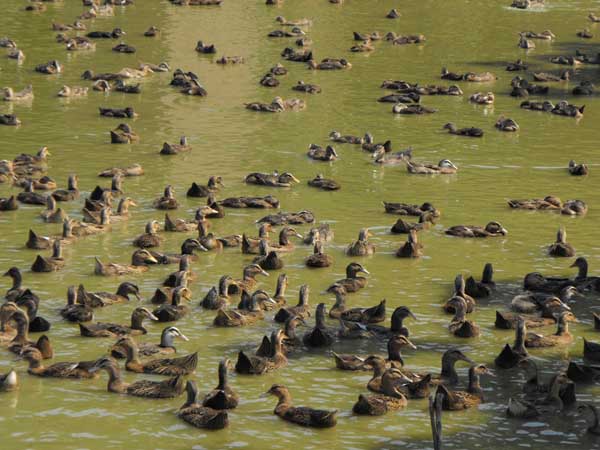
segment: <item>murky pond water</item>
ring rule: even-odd
[[[259,1],[226,0],[221,7],[177,7],[164,0],[139,0],[132,6],[117,8],[115,16],[86,22],[89,30],[125,29],[125,41],[138,49],[134,55],[110,52],[116,41],[98,42],[95,52],[69,52],[54,40],[51,22],[69,23],[84,10],[79,0],[48,3],[46,13],[23,12],[24,0],[4,0],[0,34],[14,38],[27,56],[21,66],[11,59],[0,59],[0,85],[20,88],[31,82],[36,96],[31,104],[3,104],[0,113],[14,112],[24,122],[19,128],[0,127],[0,159],[12,159],[17,153],[33,153],[44,144],[52,151],[48,173],[62,185],[70,173],[78,173],[85,194],[108,181],[95,176],[103,168],[141,163],[147,174],[124,180],[124,191],[139,203],[128,221],[113,225],[112,232],[80,240],[65,249],[66,268],[51,274],[24,273],[25,283],[42,298],[40,314],[50,320],[56,361],[93,359],[106,352],[111,340],[80,338],[78,326],[64,322],[57,311],[65,303],[67,286],[82,283],[90,290],[114,290],[121,280],[93,276],[94,257],[125,263],[133,251],[131,242],[148,220],[164,216],[151,205],[167,183],[175,187],[181,206],[174,216],[190,218],[204,199],[187,199],[184,194],[192,181],[205,183],[210,175],[223,175],[226,186],[218,197],[275,194],[286,212],[309,209],[335,229],[335,241],[326,248],[336,261],[331,268],[315,271],[304,268],[303,260],[313,249],[302,245],[284,257],[290,284],[288,301],[294,302],[301,283],[311,286],[311,304],[333,304],[333,296],[322,293],[351,260],[343,251],[362,227],[370,226],[377,253],[360,261],[371,273],[367,288],[347,298],[349,306],[368,306],[386,297],[389,310],[408,304],[420,320],[409,325],[417,351],[406,352],[407,366],[416,370],[438,370],[442,351],[457,345],[473,359],[491,366],[503,343],[512,341],[514,333],[493,328],[495,310],[503,308],[520,288],[524,273],[536,270],[545,274],[572,275],[571,260],[549,258],[545,250],[563,224],[578,255],[588,257],[592,273],[600,266],[598,190],[600,101],[595,96],[571,100],[587,107],[582,120],[520,110],[520,100],[509,96],[512,73],[504,71],[505,64],[522,57],[534,71],[559,70],[548,62],[550,55],[573,54],[576,47],[596,55],[599,37],[584,42],[574,34],[585,27],[600,35],[600,28],[587,20],[588,11],[600,10],[600,1],[547,0],[548,6],[534,12],[509,9],[507,0],[394,2],[349,0],[338,6],[323,0],[288,1],[274,8]],[[173,414],[184,400],[145,400],[106,393],[106,375],[92,381],[70,381],[35,378],[7,350],[0,350],[0,373],[16,366],[22,383],[19,391],[1,394],[0,423],[2,449],[245,448],[431,448],[427,401],[411,401],[405,410],[374,418],[354,417],[349,411],[370,375],[336,371],[330,351],[310,351],[293,357],[286,368],[262,377],[232,376],[232,383],[242,396],[240,407],[230,413],[230,428],[209,433],[183,424]],[[600,441],[586,434],[584,420],[573,412],[525,423],[505,419],[506,398],[519,392],[524,372],[512,369],[483,380],[487,401],[478,409],[443,415],[447,448],[596,448]],[[176,324],[191,340],[178,345],[179,353],[199,351],[199,365],[195,378],[203,392],[216,385],[216,365],[224,355],[235,359],[238,349],[251,347],[277,326],[270,319],[246,328],[222,329],[212,327],[213,311],[203,311],[197,303],[224,273],[238,277],[251,258],[235,250],[202,254],[194,267],[199,276],[192,284],[194,312]],[[87,86],[82,71],[108,72],[160,60],[197,74],[210,94],[204,98],[183,96],[168,85],[172,75],[163,72],[143,79],[141,95],[90,92],[87,98],[62,100],[55,97],[62,84]],[[403,165],[383,168],[373,164],[368,153],[350,145],[337,145],[339,161],[319,164],[306,158],[309,143],[326,144],[331,129],[348,134],[372,133],[378,142],[391,138],[395,151],[412,146],[415,160],[436,162],[447,157],[459,167],[459,174],[434,178],[409,176]],[[493,71],[499,79],[492,83],[459,83],[465,94],[461,97],[423,96],[422,104],[440,109],[435,115],[398,116],[391,113],[391,105],[374,101],[386,92],[378,87],[385,78],[438,85],[442,66],[454,71]],[[316,57],[347,57],[352,66],[351,71],[309,71],[304,64],[283,62],[290,72],[274,90],[257,84],[292,39],[266,39],[279,14],[291,20],[307,16],[315,22],[308,30]],[[481,338],[462,340],[449,335],[441,304],[448,298],[456,273],[479,275],[485,262],[494,263],[500,292],[481,303],[471,318],[482,326]],[[432,229],[421,234],[425,256],[417,260],[396,259],[393,254],[406,237],[388,233],[397,217],[384,214],[381,201],[432,202],[443,214]],[[37,252],[23,248],[29,227],[45,235],[60,233],[60,225],[42,223],[38,207],[24,206],[17,211],[0,213],[0,267],[29,268]],[[274,399],[258,398],[274,382],[287,384],[297,404],[340,409],[339,426],[329,430],[301,429],[273,416]],[[591,311],[600,311],[599,298],[591,295],[573,306],[580,322],[571,327],[577,339],[565,349],[532,352],[547,377],[581,355],[583,338],[599,339],[591,324]],[[584,199],[591,209],[585,218],[509,210],[505,199],[549,196]],[[97,116],[98,106],[133,106],[140,116],[130,122],[142,141],[135,145],[110,146],[108,132],[119,122]],[[352,31],[426,35],[426,44],[395,46],[381,40],[371,54],[351,54]],[[486,240],[461,240],[444,236],[443,229],[456,224],[483,224],[497,219],[510,232],[506,237]],[[266,214],[259,210],[228,210],[226,219],[211,221],[215,234],[256,233],[254,221]],[[272,100],[274,96],[305,98],[308,107],[303,112],[266,115],[245,111],[243,102]],[[270,170],[290,171],[303,182],[290,189],[275,190],[243,184],[245,173]],[[547,98],[556,101],[564,98],[581,79],[598,80],[597,66],[582,66],[570,83],[552,83]],[[147,300],[173,266],[160,266],[132,279]],[[517,47],[518,31],[551,29],[558,37],[552,42],[541,41],[527,53]],[[247,64],[224,66],[214,64],[215,57],[193,51],[198,39],[217,45],[218,55],[243,55]],[[449,121],[485,129],[482,140],[450,136],[440,128]],[[158,155],[164,141],[174,142],[182,135],[187,135],[194,151],[171,158]],[[332,350],[366,354],[386,351],[383,342],[337,343]],[[133,303],[96,310],[96,320],[127,322]],[[343,184],[339,192],[320,192],[305,185],[318,172]],[[52,58],[64,63],[64,73],[53,77],[34,73],[33,67]],[[488,107],[470,105],[467,98],[476,91],[494,91],[497,103]],[[519,133],[501,133],[492,126],[502,113],[521,124]],[[592,173],[587,177],[570,177],[565,168],[570,159],[587,162]],[[319,84],[324,92],[316,96],[291,91],[298,80]],[[163,251],[178,251],[183,234],[164,234]],[[577,392],[581,400],[594,401],[599,388],[580,386]],[[151,323],[145,341],[158,342],[162,325]],[[80,218],[82,201],[63,204],[71,217]],[[159,39],[142,37],[151,24],[162,29]],[[275,272],[258,286],[272,292],[277,277]],[[384,18],[393,6],[403,14],[397,21]],[[0,197],[19,191],[2,184]],[[466,382],[466,367],[460,367],[461,378]]]

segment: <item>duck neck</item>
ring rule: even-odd
[[[127,344],[126,347],[126,363],[128,364],[132,363],[136,364],[140,364],[139,355],[139,351],[136,345],[134,344]]]
[[[195,386],[191,387],[188,385],[187,389],[187,396],[186,401],[182,407],[180,408],[182,409],[190,407],[198,404],[197,400],[198,394],[197,389]]]
[[[277,299],[281,299],[285,297],[286,285],[284,276],[278,278],[277,286],[276,287],[275,298]]]
[[[142,325],[144,319],[143,317],[139,315],[134,313],[131,318],[131,329],[136,330],[141,330],[146,335],[147,331]],[[175,294],[174,293],[173,298],[175,298]]]
[[[159,346],[163,348],[175,348],[174,343],[174,337],[169,333],[163,333],[161,336],[161,340]]]
[[[44,367],[41,361],[38,356],[38,358],[29,358],[28,361],[29,365],[28,370],[28,372],[33,373],[38,373],[44,370]]]
[[[372,366],[373,368],[373,378],[381,377],[385,371],[386,369],[384,364],[380,362],[378,362]]]
[[[269,235],[268,227],[262,226],[259,229],[259,238],[263,239],[268,239]]]
[[[466,312],[464,306],[464,302],[461,301],[460,304],[456,304],[455,307],[455,314],[452,320],[454,322],[464,322],[466,319]]]
[[[390,329],[392,333],[397,333],[401,331],[404,327],[403,326],[403,321],[406,317],[402,314],[397,313],[392,315]]]
[[[447,378],[453,383],[458,382],[458,373],[456,372],[455,365],[456,361],[455,360],[444,355],[442,358],[442,363],[441,374],[442,378]]]
[[[308,306],[309,302],[308,301],[308,292],[306,289],[302,289],[302,287],[299,294],[299,301],[297,306],[301,306],[303,307]]]
[[[78,186],[77,181],[75,177],[69,177],[68,182],[68,190],[71,191],[76,191],[78,190]]]
[[[480,395],[482,394],[482,390],[480,384],[480,377],[478,373],[476,371],[474,367],[469,368],[469,377],[468,392],[471,393]]]
[[[343,293],[337,292],[335,294],[336,299],[335,304],[334,304],[332,309],[335,309],[344,310],[346,306],[345,303],[345,296]]]
[[[316,312],[316,328],[323,329],[327,328],[326,327],[325,320],[325,316],[324,309],[322,308],[318,308]]]
[[[67,220],[66,220],[63,225],[63,230],[62,237],[65,239],[71,238],[73,236],[72,233],[72,224]]]
[[[187,241],[182,244],[181,251],[182,255],[193,255],[194,247]],[[205,236],[200,236],[203,237]]]
[[[290,244],[289,238],[287,232],[287,230],[283,230],[280,232],[279,239],[279,245],[284,246],[286,246]]]
[[[17,290],[21,288],[22,284],[22,276],[20,272],[21,271],[17,271],[13,273],[11,273],[12,282],[12,286],[11,290]]]
[[[28,333],[29,321],[26,315],[23,311],[20,310],[13,313],[12,318],[15,321],[17,333],[12,342],[12,343],[21,344],[27,343],[29,340]]]
[[[278,402],[276,406],[276,411],[284,409],[287,409],[292,403],[292,399],[290,394],[286,390],[285,392],[279,391],[277,394]]]
[[[577,278],[579,279],[583,279],[587,278],[588,272],[588,265],[587,261],[581,260],[578,266],[578,273]]]
[[[223,363],[219,365],[219,369],[218,373],[219,383],[217,387],[217,389],[222,390],[224,390],[228,387],[227,369],[226,365]]]
[[[527,352],[524,345],[526,330],[524,326],[520,326],[518,325],[516,330],[515,337],[515,341],[513,346],[513,350],[518,352],[522,354],[527,354]]]
[[[489,284],[493,283],[493,266],[489,263],[485,265],[482,276],[482,283],[487,284]]]
[[[221,279],[219,283],[219,296],[224,297],[228,297],[228,290],[229,280],[225,278],[226,279]]]
[[[293,340],[297,339],[296,331],[297,323],[296,319],[291,318],[293,319],[288,320],[285,325],[285,331],[284,329],[285,334],[289,340]]]
[[[404,366],[404,361],[399,347],[395,346],[390,342],[388,344],[388,360],[390,361],[394,361],[398,362],[402,366]]]
[[[125,391],[127,387],[127,384],[123,382],[121,375],[120,368],[116,365],[111,365],[105,368],[109,376],[108,387],[108,391],[117,393],[121,393]]]

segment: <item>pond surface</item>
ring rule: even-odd
[[[138,0],[135,5],[116,9],[115,16],[86,22],[89,30],[125,29],[125,41],[138,49],[134,55],[111,52],[116,40],[99,41],[95,52],[67,52],[51,30],[51,22],[71,23],[84,9],[78,0],[49,3],[46,13],[25,13],[22,0],[3,0],[0,33],[14,39],[27,56],[21,66],[11,59],[0,59],[0,85],[20,89],[31,82],[36,96],[31,104],[3,104],[0,113],[17,113],[21,127],[0,127],[0,159],[11,159],[19,153],[35,153],[42,144],[51,150],[48,173],[63,186],[69,173],[78,173],[84,195],[110,180],[95,177],[102,168],[141,163],[146,175],[124,180],[124,192],[138,202],[129,220],[113,225],[112,232],[79,240],[65,250],[66,268],[46,275],[28,271],[37,251],[24,249],[29,227],[45,235],[59,234],[61,225],[41,222],[38,207],[22,206],[17,212],[0,212],[0,268],[24,268],[25,284],[41,297],[40,315],[50,320],[56,361],[91,360],[105,353],[111,340],[80,338],[77,325],[64,322],[57,311],[65,304],[67,286],[84,283],[88,290],[115,290],[121,279],[93,276],[94,258],[124,263],[130,260],[132,238],[141,233],[147,220],[164,218],[151,204],[168,183],[174,186],[181,206],[173,215],[190,219],[205,199],[187,199],[184,194],[192,181],[205,183],[210,175],[222,175],[226,185],[218,197],[276,194],[284,211],[310,210],[335,230],[335,240],[325,248],[335,261],[331,269],[307,270],[302,261],[313,249],[303,245],[284,257],[290,284],[287,301],[294,304],[300,284],[310,284],[312,304],[333,304],[333,297],[323,291],[342,276],[350,259],[343,252],[362,227],[370,227],[377,253],[360,261],[371,273],[367,288],[348,297],[348,306],[371,306],[386,297],[389,312],[399,305],[409,305],[420,321],[408,323],[417,351],[406,351],[406,365],[413,370],[438,370],[442,352],[456,345],[473,359],[491,366],[503,343],[513,341],[513,331],[494,329],[495,309],[505,309],[528,271],[573,277],[572,260],[547,257],[547,249],[560,225],[567,227],[569,242],[589,261],[592,274],[600,267],[599,139],[600,103],[597,97],[573,98],[569,93],[582,78],[598,82],[598,66],[582,66],[571,82],[552,83],[547,98],[587,105],[581,120],[518,109],[520,100],[509,96],[513,73],[504,71],[506,64],[522,57],[534,72],[563,69],[548,62],[550,55],[574,54],[576,47],[596,55],[599,37],[583,41],[574,34],[585,27],[600,36],[600,28],[587,20],[588,11],[600,11],[599,0],[547,0],[548,6],[534,12],[509,9],[509,0],[468,1],[349,1],[337,6],[323,0],[288,1],[272,8],[259,1],[226,0],[221,7],[177,7],[164,0]],[[15,366],[22,382],[19,391],[2,394],[0,421],[3,449],[160,449],[259,448],[422,449],[431,447],[427,400],[410,401],[407,409],[380,417],[354,417],[350,409],[371,376],[365,372],[336,371],[330,349],[294,355],[285,369],[260,377],[231,376],[243,402],[230,415],[230,427],[217,433],[195,429],[176,419],[174,412],[184,401],[128,398],[106,392],[106,374],[93,381],[44,380],[27,374],[26,364],[4,349],[0,351],[0,374]],[[482,379],[487,401],[476,410],[443,414],[446,448],[598,448],[600,440],[585,433],[585,421],[573,411],[534,422],[507,421],[504,412],[509,395],[517,395],[525,376],[522,370],[509,370]],[[215,387],[217,363],[224,355],[235,360],[239,348],[250,349],[277,326],[271,319],[243,329],[213,328],[214,312],[201,310],[198,302],[223,273],[238,277],[252,258],[234,249],[201,254],[193,267],[199,278],[191,283],[193,312],[176,324],[191,340],[178,344],[178,353],[200,352],[196,380],[202,393]],[[160,61],[196,73],[210,94],[205,98],[184,96],[169,86],[171,73],[159,73],[143,79],[141,95],[90,92],[87,98],[60,99],[55,96],[62,85],[90,86],[80,75],[88,68],[103,73]],[[326,145],[331,130],[357,135],[371,132],[379,142],[390,138],[396,151],[412,146],[415,160],[436,162],[447,157],[460,168],[457,175],[433,177],[410,176],[403,165],[383,167],[373,164],[369,154],[352,145],[335,145],[340,158],[331,164],[312,161],[305,156],[309,143]],[[388,92],[379,87],[383,79],[445,84],[438,76],[443,65],[456,72],[494,72],[499,79],[492,83],[460,83],[464,96],[424,96],[421,103],[440,110],[427,116],[392,115],[390,105],[375,100]],[[486,261],[494,264],[499,290],[491,299],[481,301],[472,317],[482,328],[481,338],[457,339],[446,330],[449,318],[439,307],[450,296],[455,275],[479,275]],[[425,256],[417,260],[397,259],[393,254],[406,237],[388,233],[397,217],[383,213],[382,201],[430,202],[443,213],[433,228],[420,234]],[[279,54],[293,39],[266,39],[266,33],[278,28],[277,15],[293,20],[308,17],[315,23],[307,31],[316,58],[345,57],[354,65],[349,71],[309,71],[304,64],[282,61]],[[275,398],[259,398],[274,382],[288,385],[297,404],[340,410],[338,427],[328,430],[302,429],[274,417]],[[593,329],[591,311],[600,312],[599,298],[590,294],[572,307],[580,321],[571,327],[576,341],[564,349],[531,352],[547,377],[582,355],[583,338],[599,340]],[[510,210],[506,199],[547,196],[586,200],[590,212],[584,217]],[[142,141],[133,145],[110,146],[108,132],[120,122],[98,116],[98,106],[134,107],[140,117],[130,122]],[[379,40],[373,53],[351,54],[352,31],[426,35],[425,44],[398,46]],[[261,210],[227,210],[227,218],[211,221],[216,235],[256,233],[255,221],[267,213]],[[444,236],[445,228],[459,224],[485,224],[492,220],[500,221],[510,234],[496,239],[464,240]],[[270,101],[277,95],[306,99],[306,111],[259,115],[243,109],[246,101]],[[302,182],[286,190],[244,185],[247,172],[291,171]],[[517,47],[518,31],[551,29],[558,38],[527,52]],[[129,279],[138,284],[146,300],[174,266],[161,266]],[[212,55],[198,55],[193,49],[199,39],[217,45],[218,55],[243,56],[246,64],[221,67]],[[122,304],[95,311],[97,321],[127,322],[134,304]],[[484,128],[485,136],[479,140],[449,135],[441,127],[449,122]],[[194,150],[190,153],[166,158],[158,154],[164,141],[174,142],[186,134]],[[261,76],[278,61],[290,70],[276,89],[259,86]],[[333,345],[336,352],[385,353],[385,343],[353,342]],[[317,191],[305,184],[318,173],[342,183],[338,192]],[[34,66],[52,59],[64,64],[64,73],[53,77],[33,73]],[[493,127],[500,114],[518,121],[521,131],[503,134]],[[565,168],[570,158],[589,164],[588,177],[570,177]],[[470,94],[494,91],[496,104],[486,107],[469,104]],[[300,80],[321,85],[323,93],[311,96],[290,90]],[[184,235],[170,232],[160,250],[177,252]],[[598,387],[578,387],[578,399],[597,402]],[[82,200],[62,205],[73,218],[81,218]],[[162,325],[152,323],[143,341],[158,342]],[[259,287],[273,292],[278,272],[260,280]],[[159,38],[142,37],[151,24],[162,30]],[[384,17],[395,6],[403,15],[395,21]],[[19,190],[1,185],[0,197]],[[464,385],[467,368],[462,364],[459,371]],[[138,378],[126,372],[127,382]]]

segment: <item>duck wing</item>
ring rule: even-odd
[[[159,382],[156,382],[148,380],[142,380],[129,385],[126,390],[129,395],[142,397],[163,398],[173,398],[182,394],[185,388],[185,379],[181,376],[176,376],[167,380]]]
[[[150,361],[144,364],[144,372],[162,375],[182,375],[191,373],[196,369],[198,361],[198,353],[196,352],[186,356],[175,358],[167,358]]]

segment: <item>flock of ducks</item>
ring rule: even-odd
[[[314,310],[309,303],[309,285],[300,286],[298,304],[292,305],[286,302],[287,275],[280,273],[274,295],[258,288],[259,278],[286,267],[282,255],[306,244],[314,249],[304,262],[310,268],[327,268],[334,258],[324,252],[334,233],[327,224],[316,225],[311,211],[270,214],[259,220],[258,236],[241,235],[219,236],[210,231],[213,221],[225,217],[228,208],[279,209],[277,196],[216,198],[225,185],[223,177],[214,175],[204,184],[193,182],[185,196],[206,199],[192,220],[173,217],[180,204],[171,185],[152,204],[156,210],[165,211],[163,226],[157,219],[147,223],[143,233],[133,239],[131,262],[106,262],[96,256],[94,273],[99,276],[125,276],[146,272],[159,263],[178,265],[148,301],[153,307],[135,306],[127,323],[94,322],[94,309],[141,299],[139,287],[130,281],[121,282],[115,292],[88,292],[83,285],[67,287],[67,304],[59,311],[63,320],[77,324],[81,337],[110,339],[113,343],[108,355],[100,355],[96,360],[44,363],[55,355],[48,334],[32,341],[29,333],[49,333],[52,323],[37,314],[41,298],[24,285],[20,268],[12,267],[4,274],[13,280],[0,309],[0,343],[27,362],[30,376],[72,379],[96,378],[101,370],[108,374],[108,392],[150,398],[187,397],[176,416],[195,427],[220,430],[229,424],[228,412],[244,400],[228,382],[229,370],[242,375],[261,375],[287,366],[289,355],[311,348],[330,348],[337,340],[368,339],[386,342],[387,355],[332,354],[337,369],[374,373],[351,410],[358,415],[379,415],[407,407],[411,399],[429,398],[435,447],[441,446],[441,412],[472,408],[485,400],[481,380],[493,372],[454,347],[442,354],[440,373],[416,372],[407,367],[400,351],[415,348],[404,320],[417,318],[406,305],[392,311],[390,328],[380,324],[386,320],[386,300],[367,307],[347,307],[348,296],[367,286],[369,271],[357,261],[347,265],[345,278],[333,282],[327,291],[336,297],[331,308],[320,302]],[[600,277],[589,276],[587,260],[579,256],[572,265],[579,273],[573,278],[556,278],[533,272],[524,276],[523,293],[514,297],[507,311],[497,311],[495,327],[515,330],[515,342],[504,346],[494,361],[497,370],[519,368],[533,374],[523,386],[523,393],[508,399],[507,416],[522,419],[548,415],[576,403],[576,384],[600,381],[600,344],[584,341],[584,362],[572,361],[546,383],[540,380],[538,367],[530,355],[540,348],[567,346],[573,341],[568,324],[576,319],[570,307],[588,292],[600,291]],[[62,235],[42,236],[30,229],[26,248],[50,251],[49,257],[38,253],[31,266],[32,273],[60,271],[67,263],[61,249],[91,235],[110,232],[111,223],[128,218],[137,201],[124,194],[124,179],[145,174],[141,165],[108,168],[97,175],[111,178],[110,187],[98,186],[83,201],[82,220],[71,219],[59,205],[80,200],[79,178],[73,173],[62,190],[47,173],[49,150],[45,147],[35,154],[21,154],[0,162],[0,181],[24,188],[18,195],[0,199],[0,211],[16,210],[22,204],[45,206],[39,215],[44,222],[63,224]],[[198,366],[198,353],[176,357],[175,339],[189,340],[175,325],[164,328],[158,345],[134,339],[147,333],[144,321],[171,323],[193,313],[191,283],[197,276],[191,268],[199,253],[238,247],[242,254],[255,255],[238,280],[225,273],[198,303],[205,310],[214,312],[214,327],[252,326],[271,318],[283,326],[263,338],[254,351],[240,350],[234,363],[225,357],[218,365],[218,385],[201,399],[196,382],[188,378]],[[412,149],[393,153],[391,141],[376,142],[371,134],[353,136],[331,131],[329,146],[309,145],[307,157],[319,161],[335,161],[339,155],[333,145],[355,145],[372,154],[375,164],[402,164],[414,175],[451,175],[459,168],[447,158],[434,163],[412,161]],[[442,306],[449,315],[448,333],[460,338],[479,337],[482,328],[469,318],[479,301],[503,290],[493,280],[493,264],[486,264],[481,280],[456,276],[452,295]],[[389,231],[408,236],[394,254],[401,258],[420,258],[425,250],[418,237],[442,214],[429,202],[421,204],[384,203],[385,212],[400,216]],[[130,5],[132,0],[83,0],[88,9],[71,24],[52,25],[68,51],[94,51],[96,39],[122,39],[127,33],[121,29],[88,31],[84,37],[72,33],[87,31],[86,20],[114,13],[114,6]],[[314,60],[305,28],[311,25],[310,19],[288,20],[280,16],[275,21],[283,28],[269,32],[268,38],[294,38],[299,49],[286,48],[281,55],[287,61],[304,63],[311,70],[349,70],[353,65],[343,57]],[[395,92],[378,100],[392,104],[395,114],[429,114],[437,111],[419,103],[422,95],[463,95],[459,86],[427,86],[386,79],[381,87]],[[284,420],[308,427],[331,427],[337,424],[337,410],[294,406],[289,388],[276,383],[265,393],[278,399],[274,413]],[[140,93],[141,86],[130,81],[171,69],[161,62],[109,73],[84,72],[82,79],[90,81],[92,90]],[[587,214],[586,202],[549,196],[542,199],[509,199],[509,208],[555,212],[576,217]],[[353,52],[373,51],[377,40],[387,40],[396,45],[424,43],[426,37],[354,32]],[[444,231],[455,238],[490,238],[506,236],[509,232],[496,220],[483,225],[454,225]],[[300,181],[291,172],[248,173],[245,183],[275,188],[289,188]],[[556,104],[524,100],[521,108],[580,118],[585,108],[562,101]],[[251,111],[275,113],[305,109],[306,100],[275,98],[271,103],[249,102],[244,106]],[[186,95],[208,95],[195,74],[177,68],[170,83]],[[366,227],[346,249],[346,255],[357,258],[376,254]],[[563,227],[548,248],[549,256],[570,258],[577,255]],[[184,238],[178,254],[160,252],[164,232],[198,233],[196,238]],[[126,122],[109,131],[111,144],[134,144],[141,138]],[[443,68],[441,80],[479,82],[497,80],[493,73],[455,73]],[[519,76],[512,79],[513,96],[524,97],[548,90]],[[34,95],[31,84],[19,92],[7,86],[2,93],[8,102],[30,102]],[[185,136],[176,143],[164,143],[158,153],[172,156],[193,150]],[[442,128],[453,135],[481,138],[483,129],[447,123]],[[124,120],[138,116],[133,107],[99,108],[100,115]],[[532,48],[534,39],[556,39],[552,31],[520,33],[519,48]],[[263,87],[274,88],[287,70],[278,63],[259,81]],[[127,384],[123,379],[119,359],[125,360],[123,370],[166,377],[161,381],[146,379]],[[307,184],[323,190],[340,190],[340,183],[318,175]],[[22,61],[26,55],[10,38],[1,38],[0,45],[8,49],[8,57]],[[558,74],[533,73],[535,82],[558,82],[571,78],[571,71]],[[585,55],[552,58],[556,64],[595,64],[595,60]],[[20,384],[15,370],[0,376],[0,390],[13,390]],[[589,411],[594,420],[587,431],[600,435],[599,414],[592,404],[582,404],[579,411]],[[58,97],[87,96],[89,86],[63,86]],[[36,73],[53,74],[63,71],[63,65],[55,60],[35,66]],[[514,132],[520,128],[513,119],[500,117],[494,125],[499,131]],[[177,6],[219,5],[222,0],[169,0]],[[479,92],[468,99],[475,104],[491,104],[496,100],[493,92]],[[570,161],[566,170],[575,177],[589,174],[587,165]],[[470,365],[464,390],[457,387],[461,380],[455,368],[459,361]],[[321,93],[321,87],[300,81],[292,90],[309,94]],[[511,6],[522,9],[543,6],[543,0],[515,0]],[[244,64],[243,57],[222,55],[216,62],[223,64]],[[217,54],[216,45],[198,41],[196,52]],[[591,95],[594,85],[583,81],[572,94]],[[16,126],[22,123],[15,115],[0,115],[0,124]],[[135,47],[122,42],[112,48],[112,52],[135,53]],[[34,0],[25,8],[29,11],[45,11],[45,2]],[[529,332],[528,328],[557,327],[554,333],[545,335]],[[528,66],[520,60],[506,67],[510,71],[526,71]],[[161,31],[152,25],[143,36],[158,37]],[[311,224],[310,231],[302,236],[294,226]],[[393,20],[401,16],[395,8],[386,17]],[[275,227],[281,227],[277,239],[270,238]],[[600,328],[600,316],[594,316],[596,330]],[[584,39],[590,37],[587,31],[577,34]],[[314,326],[307,324],[314,311]],[[309,329],[300,336],[297,327]],[[282,0],[266,0],[270,6]],[[412,215],[418,222],[404,220]]]

